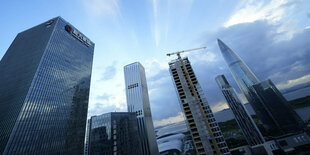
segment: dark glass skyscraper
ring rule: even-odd
[[[255,111],[257,115],[264,125],[264,127],[270,131],[273,136],[277,136],[297,132],[303,130],[303,124],[301,120],[294,110],[290,106],[276,87],[272,83],[270,80],[260,82],[239,56],[234,53],[231,49],[220,40],[218,38],[218,43],[222,54],[235,80],[249,102]]]
[[[296,113],[289,104],[278,89],[276,87],[271,80],[266,80],[258,84],[256,84],[250,87],[253,92],[258,96],[259,102],[263,103],[263,107],[268,111],[269,116],[273,122],[275,122],[271,129],[272,134],[277,135],[292,133],[294,133],[297,131],[302,131],[303,129],[303,125],[304,125],[302,120]]]
[[[88,104],[91,73],[94,48],[94,44],[80,32],[69,23],[60,17],[52,19],[18,34],[2,59],[0,63],[0,136],[0,153],[7,154],[82,154],[83,150]]]
[[[139,137],[138,126],[138,121],[135,112],[113,112],[98,116],[94,116],[89,120],[88,131],[89,131],[86,140],[88,148],[88,154],[93,155],[142,155],[141,138]]]
[[[262,135],[254,122],[239,98],[234,88],[230,86],[230,85],[224,75],[220,75],[216,77],[216,81],[226,100],[235,117],[237,123],[243,133],[244,136],[249,145],[253,146],[255,145],[262,144],[264,143],[264,139]]]

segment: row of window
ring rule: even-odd
[[[128,89],[132,89],[133,88],[138,87],[138,83],[134,83],[136,84],[132,84],[128,86]]]
[[[142,115],[142,110],[138,110],[137,112],[136,110],[136,116],[138,116]]]

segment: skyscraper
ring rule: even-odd
[[[135,112],[137,116],[140,136],[141,136],[142,144],[143,155],[155,155],[159,154],[158,148],[156,140],[154,128],[152,118],[150,106],[148,92],[146,79],[144,67],[138,62],[137,62],[124,66],[125,85],[127,102],[128,112]]]
[[[86,146],[88,146],[87,154],[91,155],[98,155],[96,154],[105,155],[142,155],[141,139],[139,137],[138,127],[138,123],[136,113],[132,112],[111,112],[113,113],[108,113],[97,116],[93,116],[88,122],[88,135],[86,135]]]
[[[83,150],[88,104],[91,73],[94,48],[94,43],[92,42],[74,27],[69,23],[60,17],[55,18],[29,29],[18,34],[3,57],[0,63],[0,126],[0,153],[7,154],[82,154]]]
[[[196,152],[201,155],[212,154],[230,154],[230,153],[221,131],[215,119],[211,109],[208,104],[206,97],[195,75],[188,58],[185,58],[181,61],[178,59],[171,61],[169,64],[171,76],[173,77],[174,84],[178,97],[181,108],[185,114],[187,126],[191,134],[194,144],[196,148]],[[194,89],[191,89],[191,85],[193,85]],[[198,100],[195,100],[197,96]],[[183,64],[185,67],[184,69]]]
[[[303,131],[304,125],[303,121],[297,114],[286,100],[281,93],[276,87],[270,79],[264,81],[254,85],[250,87],[251,89],[255,94],[259,100],[260,103],[263,103],[263,107],[267,109],[269,116],[275,124],[272,127],[270,131],[272,135],[277,136],[294,133],[301,132]]]
[[[253,146],[256,145],[264,143],[264,139],[251,117],[248,113],[238,96],[234,88],[230,86],[230,85],[224,75],[220,75],[216,77],[216,81],[226,100],[235,117],[236,121],[238,125],[242,131],[245,138],[249,145]]]
[[[284,98],[277,88],[274,86],[270,80],[260,82],[252,72],[241,59],[238,55],[237,55],[226,45],[222,41],[218,39],[218,43],[222,54],[235,80],[256,113],[256,114],[263,123],[265,128],[271,132],[273,136],[277,136],[297,132],[303,130],[303,124],[300,118]]]

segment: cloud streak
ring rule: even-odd
[[[168,36],[170,30],[174,30],[174,31],[179,28],[188,17],[190,13],[194,0],[168,0],[170,1],[162,0],[152,0],[153,10],[153,22],[151,26],[152,31],[156,47],[158,47],[161,42],[167,41]],[[173,27],[172,29],[170,28]]]

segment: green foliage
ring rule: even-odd
[[[245,145],[247,145],[247,143],[244,137],[243,136],[242,132],[237,123],[235,119],[234,119],[224,122],[220,122],[218,123],[221,130],[228,146],[230,149]],[[289,104],[291,104],[294,109],[302,108],[305,107],[310,106],[310,96],[306,96],[306,97],[301,98],[290,101],[289,100]],[[275,131],[266,131],[256,115],[253,115],[251,116],[257,126],[265,138],[265,140],[267,140],[271,139],[271,135],[273,135]],[[310,118],[308,121],[309,125],[310,123]]]
[[[230,119],[232,120],[229,120],[225,122],[219,122],[218,124],[220,128],[223,133],[225,132],[229,132],[233,130],[238,130],[239,128],[237,122],[236,123],[235,119]]]
[[[239,127],[235,119],[234,119],[224,122],[220,122],[218,123],[221,130],[228,146],[230,149],[245,145],[247,145],[247,143],[240,128]]]
[[[230,149],[235,148],[242,146],[247,145],[247,143],[245,139],[243,138],[244,139],[230,138],[225,140],[227,144]]]

